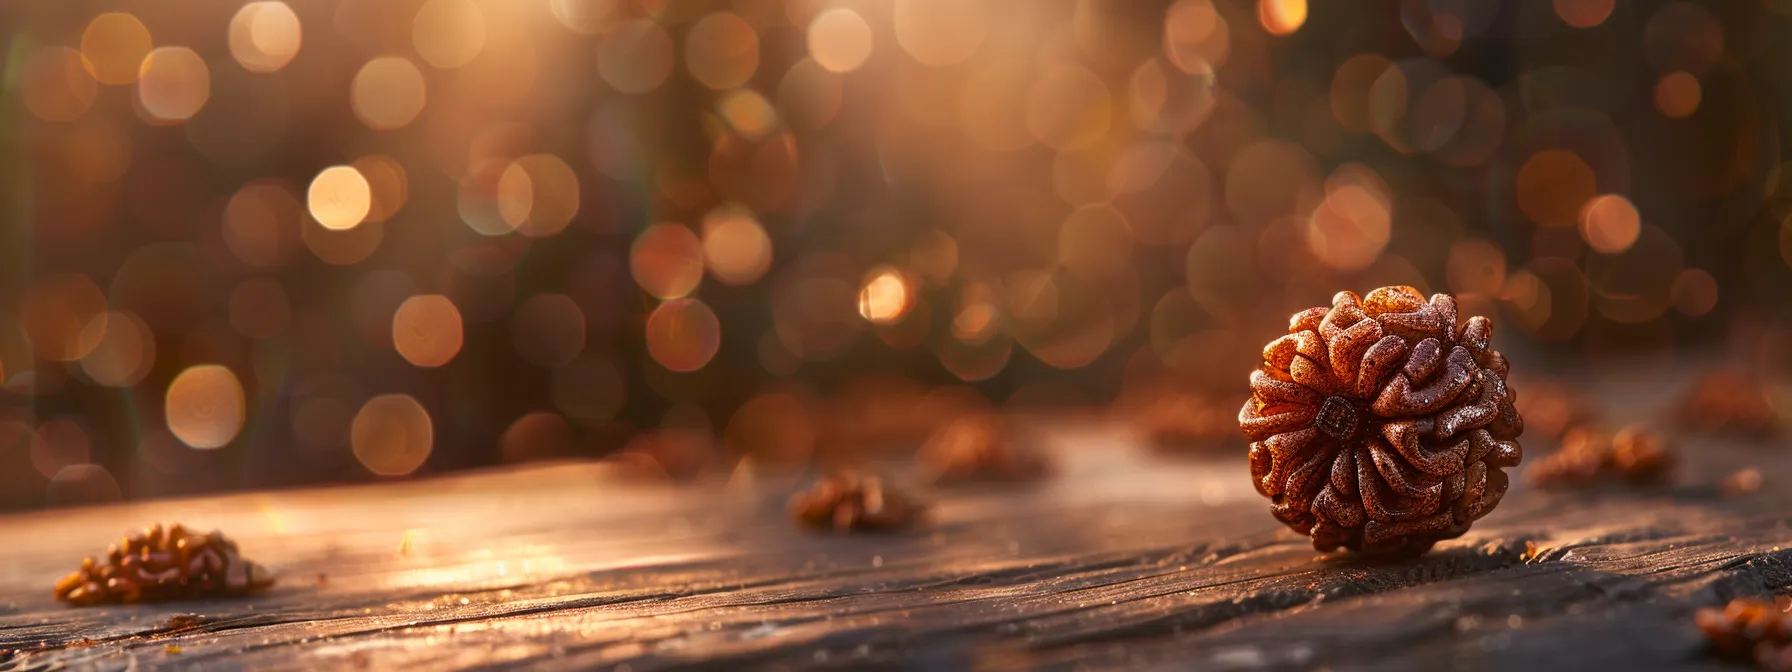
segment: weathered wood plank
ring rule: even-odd
[[[1467,535],[1418,560],[1395,563],[1321,556],[1270,520],[1237,458],[1165,462],[1145,455],[1112,432],[1069,429],[1056,433],[1060,476],[1035,486],[936,492],[931,524],[912,533],[837,538],[797,530],[783,516],[786,482],[737,489],[628,485],[601,466],[571,464],[376,486],[238,495],[0,517],[0,535],[17,541],[0,571],[0,649],[18,650],[4,669],[95,668],[180,664],[222,669],[348,666],[439,669],[523,665],[548,669],[726,667],[1232,668],[1435,669],[1524,665],[1550,669],[1622,666],[1640,669],[1710,664],[1688,617],[1697,606],[1792,585],[1792,497],[1773,488],[1741,500],[1718,500],[1709,484],[1739,465],[1758,464],[1770,481],[1792,479],[1792,458],[1780,450],[1703,440],[1689,442],[1683,488],[1650,492],[1548,493],[1518,485],[1498,510]],[[283,583],[266,594],[244,599],[70,610],[50,600],[49,583],[124,530],[155,519],[228,529],[249,554],[280,571]],[[172,630],[169,619],[191,612],[204,622]]]

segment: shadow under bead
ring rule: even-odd
[[[196,535],[177,523],[166,527],[156,524],[142,532],[126,536],[101,559],[86,557],[80,568],[58,581],[54,589],[55,598],[75,606],[154,602],[248,593],[273,585],[273,576],[267,570],[241,557],[235,543],[218,531]]]
[[[872,473],[848,470],[834,473],[820,479],[808,489],[793,496],[789,503],[789,510],[797,522],[814,529],[831,530],[840,533],[860,531],[891,531],[911,525],[919,519],[923,508],[906,495],[886,486],[882,478]]]
[[[1310,308],[1291,317],[1288,333],[1265,346],[1262,365],[1250,375],[1252,395],[1239,413],[1239,427],[1252,442],[1249,451],[1252,478],[1258,491],[1271,500],[1274,517],[1311,539],[1317,551],[1347,549],[1370,553],[1422,553],[1440,540],[1458,537],[1499,503],[1509,484],[1503,469],[1520,464],[1523,423],[1506,382],[1509,369],[1506,359],[1490,347],[1492,322],[1478,315],[1459,323],[1454,298],[1441,293],[1427,300],[1415,288],[1403,287],[1380,287],[1363,298],[1349,291],[1335,294],[1331,307]]]

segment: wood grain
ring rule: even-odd
[[[208,669],[452,669],[518,666],[552,669],[798,668],[1035,669],[1485,669],[1659,669],[1715,665],[1689,620],[1692,610],[1743,594],[1765,594],[1792,585],[1791,497],[1774,485],[1792,481],[1792,462],[1784,448],[1687,438],[1679,487],[1558,493],[1517,485],[1499,509],[1468,533],[1418,560],[1383,562],[1315,554],[1305,541],[1279,528],[1247,481],[1240,456],[1170,462],[1147,454],[1114,429],[1074,426],[1041,429],[1059,466],[1056,477],[1034,485],[931,492],[931,523],[911,533],[841,537],[798,530],[782,512],[794,480],[710,487],[640,484],[600,464],[560,464],[380,485],[244,494],[0,517],[0,536],[11,541],[0,579],[0,670],[202,666]],[[270,592],[242,599],[87,609],[68,609],[50,599],[50,583],[125,531],[156,520],[229,531],[247,554],[281,573]],[[1769,487],[1745,498],[1720,500],[1712,483],[1745,464],[1761,467]]]

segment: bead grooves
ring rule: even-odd
[[[1479,315],[1458,324],[1454,298],[1440,293],[1427,300],[1411,287],[1383,287],[1362,297],[1350,292],[1337,293],[1330,308],[1313,308],[1293,315],[1288,333],[1265,346],[1263,363],[1251,376],[1252,397],[1238,415],[1241,429],[1251,440],[1250,465],[1257,490],[1271,499],[1273,516],[1312,539],[1316,549],[1327,551],[1342,547],[1372,553],[1418,553],[1441,540],[1459,536],[1500,501],[1509,483],[1502,468],[1516,466],[1523,457],[1516,439],[1524,429],[1505,379],[1509,368],[1505,358],[1490,347],[1492,324]]]

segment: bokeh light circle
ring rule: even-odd
[[[1554,11],[1561,20],[1568,25],[1577,28],[1591,28],[1601,25],[1614,10],[1616,0],[1553,0]]]
[[[93,76],[102,84],[121,85],[137,82],[147,55],[151,53],[153,45],[151,35],[142,22],[133,14],[121,12],[106,12],[95,16],[81,33],[80,52],[90,66]]]
[[[427,62],[439,69],[455,69],[467,64],[480,54],[486,42],[486,20],[478,5],[471,0],[428,0],[418,9],[413,21],[412,41],[417,53]]]
[[[1520,167],[1516,177],[1517,198],[1520,209],[1535,222],[1546,227],[1569,227],[1576,224],[1583,206],[1596,195],[1596,177],[1592,168],[1574,152],[1566,149],[1544,149],[1531,155]]]
[[[701,281],[704,268],[704,253],[701,241],[689,228],[674,222],[651,225],[637,236],[630,250],[630,270],[639,286],[653,296],[663,299],[672,299],[682,297],[694,291]]]
[[[104,332],[104,320],[107,315],[107,297],[88,276],[77,274],[51,274],[39,278],[26,288],[19,315],[23,327],[39,357],[54,361],[71,362],[81,359],[95,348]],[[99,332],[92,328],[96,319],[101,320]]]
[[[914,306],[913,288],[900,271],[892,267],[885,266],[872,269],[867,275],[859,290],[858,309],[861,317],[874,324],[886,325],[900,322]]]
[[[137,97],[143,112],[161,122],[178,122],[187,120],[199,112],[209,100],[211,89],[211,74],[206,62],[194,50],[184,47],[161,47],[151,51],[142,61],[137,83]]]
[[[759,67],[759,38],[752,25],[738,15],[727,12],[717,12],[704,17],[691,27],[686,36],[685,61],[690,74],[702,84],[716,90],[732,89],[744,85]]]
[[[386,394],[369,398],[357,412],[350,426],[350,444],[355,457],[368,471],[381,476],[402,476],[415,472],[427,460],[433,449],[434,430],[429,412],[411,396],[403,394]]]
[[[869,57],[873,48],[873,35],[869,24],[856,12],[847,8],[835,8],[820,12],[810,24],[807,33],[807,44],[810,57],[824,68],[835,73],[850,72],[860,67]]]
[[[1283,36],[1293,34],[1305,23],[1308,13],[1308,0],[1258,0],[1258,19],[1263,28],[1272,35]]]
[[[164,413],[168,429],[186,445],[198,449],[214,449],[223,447],[233,441],[244,426],[246,405],[243,388],[237,377],[229,368],[214,363],[188,367],[174,378],[167,388],[164,401]]]
[[[96,344],[80,361],[82,371],[98,385],[121,388],[130,387],[142,381],[150,372],[156,360],[156,341],[153,333],[145,322],[132,312],[112,311],[92,319],[81,337],[85,340],[93,340]]]
[[[1701,317],[1711,312],[1716,306],[1719,300],[1719,285],[1709,272],[1699,268],[1686,268],[1676,277],[1671,291],[1674,306],[1677,311],[1689,317]]]
[[[353,166],[339,165],[327,168],[320,172],[309,185],[307,193],[308,210],[317,223],[327,229],[340,231],[354,228],[366,219],[372,207],[372,196],[370,184]]]
[[[719,349],[722,335],[719,320],[706,304],[696,299],[681,298],[668,301],[655,308],[648,318],[645,333],[647,349],[654,360],[669,370],[679,372],[697,371],[707,365]]]
[[[45,121],[58,122],[72,121],[86,114],[91,108],[98,93],[99,84],[86,60],[80,52],[64,47],[44,47],[33,52],[23,68],[22,96],[25,107],[35,116]]]
[[[986,0],[895,0],[892,10],[893,26],[898,44],[915,60],[928,66],[946,66],[965,60],[978,50],[986,38],[991,20],[991,12]]]
[[[1588,201],[1580,215],[1580,231],[1583,238],[1595,251],[1606,254],[1617,254],[1627,249],[1637,240],[1641,227],[1640,216],[1628,199],[1618,195],[1605,194]]]
[[[580,206],[580,186],[576,174],[562,159],[550,154],[533,154],[518,158],[507,167],[498,179],[497,194],[499,212],[506,224],[530,237],[550,237],[561,233],[578,213]]]
[[[243,5],[231,19],[228,32],[228,46],[233,58],[245,69],[251,72],[265,73],[279,71],[292,61],[300,49],[302,42],[302,26],[299,18],[287,4],[279,0],[261,0]]]
[[[420,70],[406,58],[392,56],[385,56],[372,59],[362,66],[351,83],[350,104],[357,118],[369,128],[379,131],[394,130],[408,125],[421,113],[427,102],[427,85]]]
[[[1699,108],[1702,98],[1702,87],[1697,77],[1685,71],[1674,71],[1664,75],[1658,80],[1653,93],[1654,102],[1658,110],[1665,116],[1672,119],[1682,119],[1692,116]]]
[[[431,368],[443,366],[452,360],[460,352],[463,342],[463,327],[461,313],[452,300],[442,294],[412,296],[407,299],[395,311],[392,322],[392,336],[394,348],[405,360],[418,367]]]
[[[764,276],[772,264],[773,250],[771,239],[750,211],[738,206],[720,206],[706,215],[703,222],[702,246],[704,259],[711,275],[724,284],[737,286],[754,283]]]

